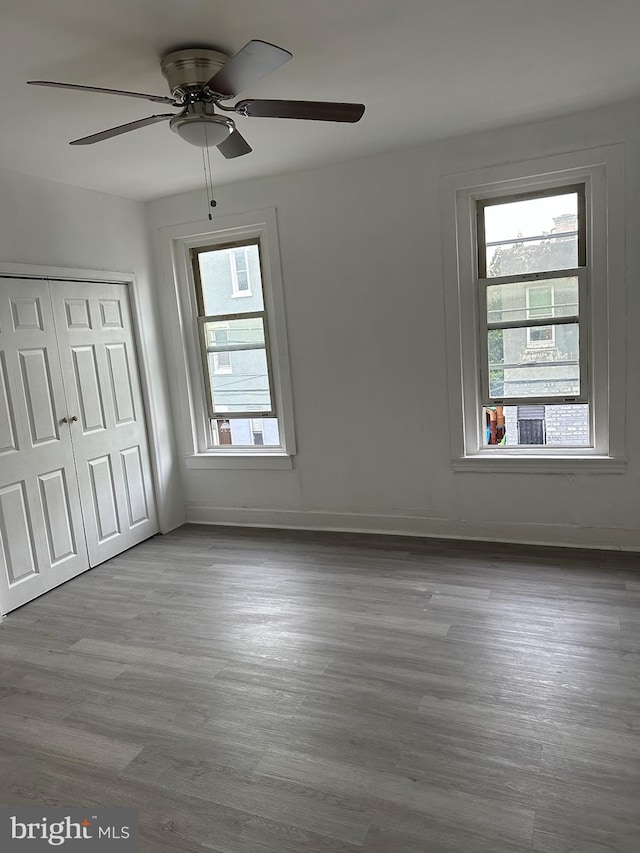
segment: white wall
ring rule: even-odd
[[[1,262],[135,273],[144,338],[139,345],[148,375],[150,395],[148,402],[152,442],[157,460],[156,479],[161,529],[165,532],[184,521],[184,510],[179,473],[177,469],[163,349],[160,339],[157,300],[154,295],[144,205],[135,202],[23,175],[6,170],[0,170],[0,256]]]
[[[595,546],[640,547],[639,525],[640,503],[640,338],[636,328],[640,310],[640,103],[632,102],[524,126],[476,134],[311,171],[222,187],[216,194],[220,215],[273,207],[277,208],[290,350],[298,452],[293,471],[182,470],[188,517],[193,520],[388,531]],[[628,356],[627,445],[629,464],[625,474],[490,474],[453,472],[450,462],[438,184],[441,175],[617,142],[625,144],[629,344]],[[148,207],[151,231],[204,218],[204,192],[198,191],[151,202]],[[166,269],[161,303],[167,337],[175,327],[175,295]],[[335,133],[349,133],[348,127],[335,126]]]

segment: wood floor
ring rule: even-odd
[[[167,536],[154,538],[16,611],[0,627],[0,802],[5,805],[134,806],[140,810],[141,853],[523,853],[638,853],[640,846],[640,582],[639,556],[367,536],[185,527]]]

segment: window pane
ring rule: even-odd
[[[232,358],[232,370],[226,373],[216,372],[214,359],[216,354],[209,354],[209,373],[214,412],[252,412],[271,411],[271,399],[268,378],[266,350],[262,349],[234,350]]]
[[[491,323],[573,316],[578,316],[578,277],[565,277],[546,281],[542,283],[519,282],[500,285],[488,285],[487,290],[487,321]]]
[[[247,254],[247,249],[243,247],[244,248],[236,249],[232,250],[235,268],[237,273],[246,272],[248,271]]]
[[[483,409],[484,436],[483,441],[486,446],[496,445],[505,446],[534,446],[538,445],[562,447],[582,447],[590,445],[589,405],[584,404],[552,404],[554,405],[508,406],[487,407]]]
[[[578,267],[578,192],[560,195],[488,205],[484,206],[486,267],[488,277],[493,277]]]
[[[280,441],[277,418],[250,419],[226,419],[222,418],[211,420],[214,446],[280,446]]]
[[[209,376],[214,411],[271,411],[271,405],[265,344],[264,321],[262,317],[251,317],[234,320],[212,321],[204,323],[204,332],[207,349]]]
[[[239,249],[217,249],[197,254],[205,315],[210,316],[215,315],[254,312],[264,310],[259,250],[257,245],[252,245]],[[242,299],[234,298],[234,270],[231,265],[235,262],[232,253],[236,253],[238,277],[236,293],[251,291],[251,295],[245,295]]]
[[[490,397],[498,398],[509,397],[537,397],[561,395],[572,396],[579,394],[580,389],[579,372],[579,350],[578,323],[552,327],[553,335],[547,346],[541,347],[539,341],[531,341],[529,328],[496,329],[488,331],[489,376]]]

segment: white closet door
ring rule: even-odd
[[[90,564],[94,566],[153,535],[158,529],[143,404],[137,368],[134,341],[126,285],[57,282],[51,289],[64,383],[70,413],[78,419],[70,425]]]
[[[89,568],[69,425],[62,422],[67,413],[49,290],[47,283],[24,280],[0,280],[0,613],[8,612]]]

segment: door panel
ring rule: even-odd
[[[0,531],[2,535],[3,556],[10,585],[38,572],[32,546],[32,525],[26,497],[24,481],[8,485],[0,489]]]
[[[32,446],[59,440],[60,436],[54,410],[54,404],[52,382],[48,356],[48,347],[25,350],[18,350],[18,358],[21,370],[22,389],[25,400]]]
[[[64,302],[66,317],[67,328],[72,329],[90,329],[91,325],[89,313],[89,303],[87,298],[79,298],[77,299],[65,299]]]
[[[148,499],[146,493],[142,460],[139,445],[121,451],[129,516],[129,523],[131,527],[146,521],[149,517]]]
[[[73,532],[68,489],[64,469],[59,469],[38,477],[50,559],[53,566],[77,553]]]
[[[116,299],[99,299],[100,315],[100,323],[102,329],[123,329],[123,315],[120,301],[117,297]]]
[[[49,290],[47,283],[22,280],[1,280],[0,285],[0,613],[8,612],[89,568],[69,426],[61,422],[67,411]]]
[[[110,456],[106,455],[96,459],[88,460],[88,467],[90,479],[93,510],[97,526],[96,536],[99,543],[101,544],[122,532],[118,522],[117,501],[116,492]]]
[[[9,392],[7,373],[6,360],[4,351],[0,351],[0,456],[5,453],[18,450],[14,420],[13,407]]]
[[[12,313],[13,325],[15,331],[34,330],[44,331],[43,319],[40,301],[42,296],[35,296],[33,297],[16,297],[10,299]],[[45,297],[48,301],[48,292]]]
[[[119,343],[106,345],[107,362],[110,382],[113,395],[115,410],[115,421],[117,426],[135,421],[136,417],[132,391],[132,384],[126,343]]]
[[[60,350],[60,356],[70,412],[79,418],[71,427],[78,481],[84,515],[85,532],[91,566],[95,565],[144,540],[158,531],[143,401],[139,382],[127,289],[125,285],[89,285],[66,282],[53,285],[52,297]]]
[[[95,346],[83,346],[81,347],[71,347],[76,388],[76,395],[79,402],[79,412],[83,433],[87,433],[106,429],[102,392],[99,381],[96,360]]]

